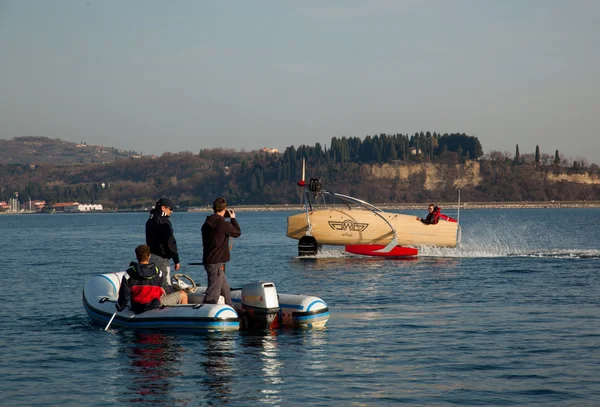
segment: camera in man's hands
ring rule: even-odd
[[[226,210],[224,214],[224,218],[230,218],[230,214],[229,210]]]

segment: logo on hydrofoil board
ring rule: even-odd
[[[344,231],[354,231],[361,232],[365,230],[370,224],[364,223],[358,223],[348,219],[347,219],[341,222],[335,221],[330,221],[328,222],[330,226],[333,230]]]

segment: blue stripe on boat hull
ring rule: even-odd
[[[114,319],[111,325],[131,328],[150,329],[150,328],[161,329],[189,330],[198,331],[230,331],[239,329],[239,321],[218,320],[213,318],[197,318],[191,317],[175,318],[148,318],[144,319],[140,318],[133,319],[129,318],[121,318],[118,314]],[[112,315],[91,307],[84,299],[84,307],[93,323],[102,324],[108,323]]]

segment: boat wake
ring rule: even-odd
[[[525,254],[516,254],[513,256],[520,257],[529,257],[552,258],[562,258],[585,259],[600,259],[600,250],[553,250],[549,251],[543,251]]]
[[[419,257],[447,257],[470,258],[482,258],[515,257],[548,258],[571,259],[600,259],[600,250],[592,249],[587,250],[575,249],[516,249],[508,247],[496,246],[474,245],[475,246],[464,245],[458,248],[446,248],[424,247],[419,249]]]
[[[335,249],[328,249],[326,250],[322,250],[318,251],[316,255],[302,256],[297,256],[297,259],[303,260],[308,259],[328,259],[358,257],[365,257],[363,256],[358,256],[347,253],[343,250]]]
[[[543,258],[572,259],[600,259],[600,250],[583,246],[577,236],[561,234],[549,229],[544,232],[540,232],[537,224],[533,225],[527,222],[516,223],[504,216],[497,219],[483,219],[470,229],[466,235],[463,230],[463,236],[469,236],[455,248],[419,247],[419,257],[495,258],[500,257],[520,257]],[[543,240],[539,237],[543,233]]]
[[[591,249],[587,250],[577,249],[516,249],[513,247],[481,244],[473,245],[464,244],[460,247],[454,248],[420,247],[417,258],[488,258],[511,257],[545,258],[568,259],[600,259],[600,250],[596,249]],[[332,248],[327,250],[319,251],[315,256],[298,256],[297,259],[304,260],[366,258],[371,258],[368,256],[361,256],[348,253],[342,250]]]

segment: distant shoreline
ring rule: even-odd
[[[461,202],[460,210],[479,209],[535,209],[558,208],[600,208],[600,201],[558,201],[526,202]],[[295,212],[304,211],[304,205],[230,205],[234,210],[240,212]],[[376,204],[375,206],[383,210],[426,210],[428,203],[396,203],[394,204]],[[125,213],[148,212],[149,210],[109,210],[82,212],[65,212],[72,214],[76,213],[80,214],[87,213]],[[201,212],[208,213],[212,212],[212,208],[208,206],[204,207],[194,207],[178,210],[175,212]],[[439,203],[433,202],[444,210],[457,210],[458,206],[457,202]],[[52,214],[48,212],[13,212],[3,211],[0,215],[41,214]],[[346,205],[336,204],[328,204],[327,208],[346,208]],[[54,214],[59,214],[63,212],[56,212]]]
[[[476,209],[523,209],[546,208],[600,208],[600,201],[551,201],[549,202],[461,202],[460,206],[461,210]],[[295,212],[304,210],[304,205],[230,205],[233,209],[240,212],[281,211],[291,211]],[[375,206],[383,210],[422,210],[427,208],[428,203],[409,203],[403,204],[399,203],[397,204],[375,204]],[[458,206],[457,202],[447,203],[433,203],[444,209],[452,209],[456,210]],[[189,208],[187,212],[208,212],[212,209],[208,207],[199,207],[195,208]],[[345,205],[337,204],[328,204],[327,206],[331,208],[345,208]]]

